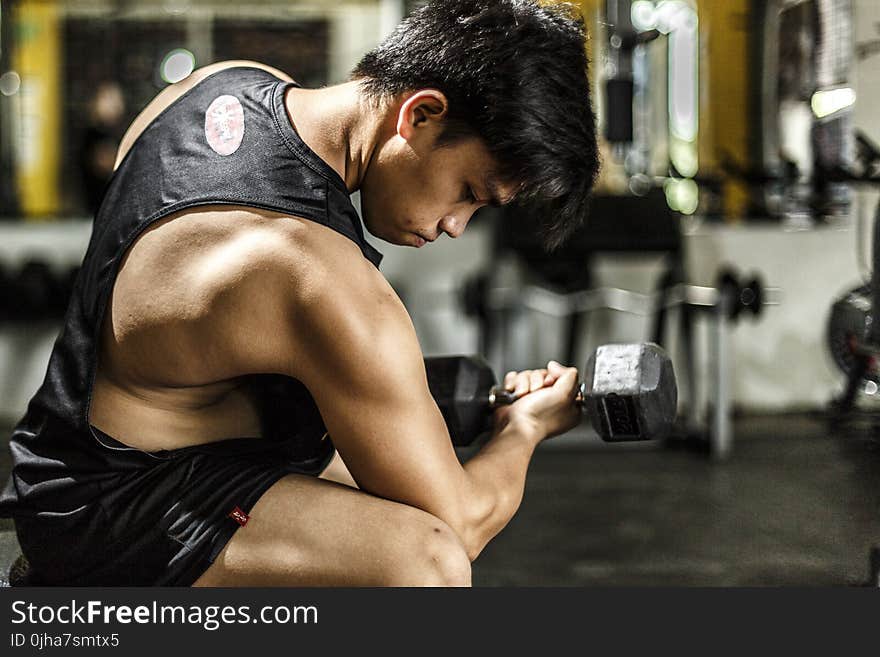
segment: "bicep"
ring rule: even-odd
[[[437,516],[455,527],[466,508],[467,477],[457,458],[441,414],[428,389],[423,360],[414,329],[402,305],[396,298],[381,296],[373,299],[350,299],[352,305],[347,307],[338,300],[324,306],[305,322],[296,322],[302,345],[308,343],[307,356],[299,362],[299,376],[314,396],[336,448],[360,488],[378,496],[414,506]]]

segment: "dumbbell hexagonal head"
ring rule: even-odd
[[[583,397],[585,406],[594,428],[604,440],[612,442],[663,438],[668,434],[675,420],[677,407],[677,388],[671,361],[665,350],[653,343],[611,344],[598,347],[588,361],[584,373]]]

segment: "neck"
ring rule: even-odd
[[[340,175],[350,193],[360,188],[368,166],[378,146],[381,126],[380,112],[372,111],[368,101],[362,97],[357,82],[347,82],[336,86],[318,89],[305,89],[293,87],[288,90],[285,99],[288,116],[302,140],[323,160]]]

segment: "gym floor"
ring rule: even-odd
[[[733,454],[725,463],[715,463],[685,443],[670,442],[664,445],[599,446],[575,436],[541,446],[532,461],[523,506],[506,529],[489,545],[473,566],[475,586],[853,586],[867,581],[869,548],[880,543],[880,440],[870,416],[857,417],[845,427],[834,428],[820,415],[776,415],[737,418]],[[7,569],[18,550],[10,521],[0,519],[0,567]],[[4,445],[0,458],[0,476],[5,483],[9,470],[9,454]]]

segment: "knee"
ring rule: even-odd
[[[432,565],[432,572],[437,582],[436,586],[470,586],[472,573],[470,560],[462,543],[457,535],[446,525],[432,528],[432,538],[428,541],[427,552]]]
[[[400,574],[403,581],[400,585],[413,586],[461,587],[471,586],[471,562],[459,538],[451,528],[440,520],[429,520],[415,532],[406,563]]]

